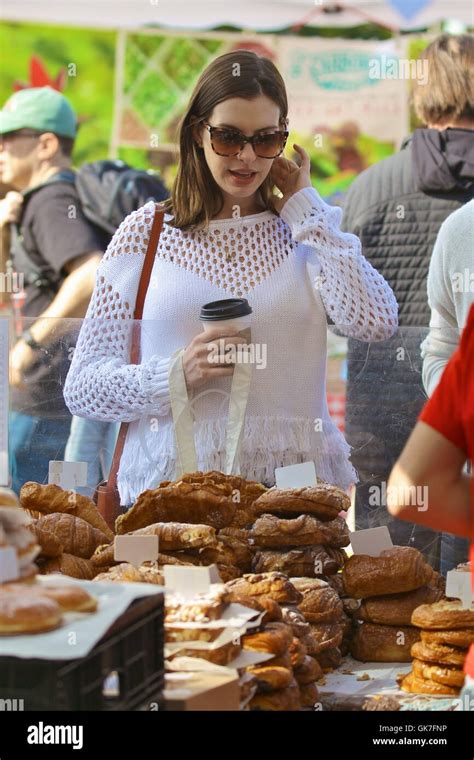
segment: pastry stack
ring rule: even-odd
[[[229,664],[240,652],[242,648],[240,638],[234,636],[220,646],[204,649],[196,649],[191,646],[191,642],[197,641],[212,645],[229,628],[224,620],[221,625],[218,624],[228,606],[229,601],[224,584],[215,584],[208,592],[197,594],[190,599],[185,598],[179,594],[166,594],[165,599],[165,641],[169,644],[182,644],[182,647],[167,659],[172,660],[176,657],[193,657],[207,660],[215,664],[224,666]],[[209,623],[215,623],[214,627],[208,627]],[[190,648],[186,648],[186,642]]]
[[[247,527],[253,523],[254,517],[252,506],[254,501],[267,490],[262,484],[236,476],[228,476],[215,471],[187,473],[178,481],[165,481],[157,488],[143,492],[129,511],[116,520],[116,534],[137,534],[141,531],[162,532],[162,528],[155,527],[168,523],[175,523],[177,532],[192,533],[192,527],[203,529],[207,527],[208,532],[203,542],[199,539],[194,542],[178,541],[178,546],[174,547],[172,542],[160,541],[159,565],[174,564],[205,566],[216,563],[223,582],[240,576],[251,569],[253,554]],[[96,557],[95,562],[105,561],[105,556],[100,560]]]
[[[463,666],[469,648],[474,642],[474,604],[469,608],[463,608],[459,600],[444,600],[430,604],[423,604],[414,610],[411,621],[421,632],[421,639],[412,646],[411,653],[413,658],[412,671],[401,680],[401,689],[411,693],[458,696],[464,680]]]
[[[348,528],[339,513],[350,508],[350,499],[341,489],[323,482],[311,487],[288,489],[271,488],[253,503],[253,511],[257,518],[250,531],[250,538],[257,549],[253,562],[253,572],[260,573],[276,571],[284,573],[290,577],[303,577],[312,578],[336,574],[344,564],[347,558],[343,548],[349,544]]]
[[[31,518],[21,508],[16,494],[9,489],[0,488],[0,548],[11,547],[15,548],[19,572],[18,581],[29,583],[33,581],[38,571],[35,560],[40,552],[40,547],[36,538],[31,529]]]
[[[303,595],[284,574],[277,572],[258,574],[245,574],[242,578],[226,583],[229,600],[264,612],[260,629],[242,637],[243,650],[270,653],[272,658],[256,666],[247,668],[247,672],[257,678],[257,693],[250,701],[250,710],[279,711],[290,711],[313,706],[319,699],[316,683],[323,673],[317,662],[309,655],[308,645],[315,646],[309,625],[297,605],[303,601]]]
[[[35,517],[32,521],[31,528],[41,549],[37,560],[41,574],[60,573],[82,579],[91,580],[96,572],[90,558],[98,546],[110,543],[113,539],[113,534],[98,511],[96,505],[88,498],[72,491],[67,491],[54,484],[43,485],[33,482],[26,482],[20,490],[20,501],[24,510]]]
[[[412,646],[420,639],[420,631],[412,622],[412,613],[420,604],[435,602],[443,597],[443,583],[438,574],[428,565],[419,551],[410,547],[393,547],[374,557],[367,555],[353,555],[345,565],[342,576],[345,591],[348,596],[362,601],[355,613],[356,620],[349,650],[355,659],[365,662],[410,662]]]
[[[291,578],[291,582],[304,597],[298,606],[298,610],[303,616],[309,629],[304,639],[309,655],[314,658],[321,668],[323,672],[327,672],[339,666],[342,660],[342,654],[341,650],[346,626],[345,616],[342,602],[336,590],[327,582],[321,579],[309,578]]]
[[[0,583],[0,636],[6,636],[43,633],[55,629],[63,623],[63,614],[70,611],[79,612],[93,612],[97,606],[97,600],[86,591],[78,586],[45,586],[36,583],[37,568],[34,560],[41,550],[32,531],[32,519],[20,506],[16,495],[7,489],[0,489],[0,548],[13,547],[16,552],[20,576],[5,583]]]

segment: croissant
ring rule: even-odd
[[[58,536],[43,527],[36,522],[31,524],[30,529],[35,536],[38,544],[41,548],[40,555],[44,557],[56,557],[63,553],[64,547]]]
[[[43,564],[41,570],[41,574],[61,573],[73,577],[86,580],[92,580],[96,574],[96,570],[90,561],[64,552],[60,557],[50,559]]]
[[[206,524],[216,528],[221,528],[229,525],[236,511],[236,505],[232,500],[232,487],[223,485],[215,485],[211,483],[186,483],[181,481],[175,484],[145,491],[140,495],[132,508],[127,512],[116,519],[116,530],[119,535],[159,522],[181,522],[195,524]]]
[[[110,542],[113,538],[113,534],[107,524],[98,511],[96,506],[92,500],[76,492],[65,490],[54,484],[42,485],[32,481],[24,483],[20,491],[20,501],[23,508],[47,514],[58,512],[65,512],[81,518],[103,533]]]
[[[194,524],[174,522],[158,522],[130,532],[130,535],[157,535],[159,538],[159,548],[165,552],[178,550],[195,548],[216,547],[217,543],[215,528],[204,524]]]
[[[38,521],[37,526],[40,530],[46,531],[55,535],[62,545],[65,552],[86,559],[90,558],[97,546],[108,542],[107,536],[92,526],[84,520],[67,513],[54,513],[45,515]]]

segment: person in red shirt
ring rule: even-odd
[[[405,520],[469,538],[471,542],[470,553],[471,573],[474,569],[474,478],[463,471],[466,460],[474,461],[474,308],[473,304],[457,350],[451,358],[435,391],[426,404],[408,441],[389,478],[387,490],[387,506],[391,514]],[[470,702],[470,709],[474,710],[474,645],[472,645],[465,662],[466,681],[462,696],[465,704]],[[420,486],[428,497],[428,501],[417,499]],[[474,575],[471,576],[474,589]]]

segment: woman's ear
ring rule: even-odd
[[[193,139],[198,147],[201,148],[203,147],[202,138],[202,126],[197,123],[193,125],[192,129],[192,133]]]

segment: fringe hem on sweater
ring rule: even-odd
[[[246,419],[240,454],[240,474],[246,478],[274,485],[274,469],[278,467],[313,460],[319,477],[346,490],[352,484],[358,481],[357,473],[349,461],[350,447],[331,419],[323,420],[323,432],[315,431],[313,421],[304,418],[264,417],[254,416]],[[141,423],[136,423],[128,436],[118,474],[117,482],[122,506],[133,504],[140,493],[147,489],[156,488],[162,480],[174,480],[176,476],[176,453],[173,424],[159,425],[150,423],[150,418],[144,418]],[[195,423],[195,436],[197,452],[198,468],[203,471],[214,470],[223,471],[225,464],[225,419],[219,418]]]

